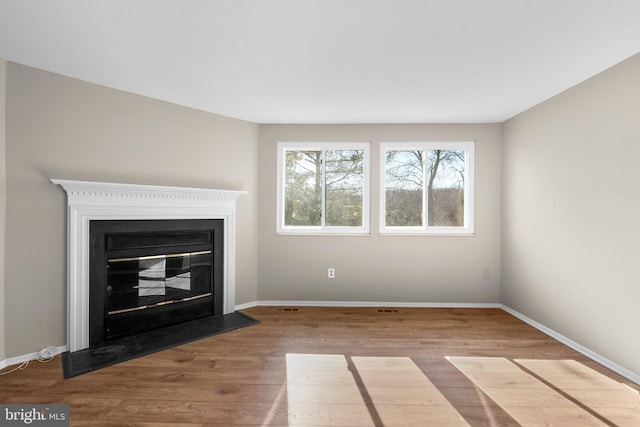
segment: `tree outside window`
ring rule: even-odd
[[[384,216],[383,231],[399,231],[406,230],[432,232],[470,232],[472,228],[472,208],[469,204],[472,196],[468,178],[473,156],[473,143],[446,144],[420,143],[406,144],[384,144],[382,151],[384,158],[384,196],[382,212]]]
[[[282,182],[281,188],[282,220],[281,231],[292,230],[324,231],[361,232],[368,228],[368,196],[367,179],[368,145],[358,144],[342,144],[345,148],[339,148],[325,144],[309,149],[303,144],[288,143],[279,149],[283,167],[281,172]]]

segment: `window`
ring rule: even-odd
[[[380,233],[449,234],[473,234],[473,182],[474,142],[446,142],[438,143],[384,143],[381,147],[381,208]]]
[[[278,143],[278,196],[277,231],[283,233],[322,234],[341,233],[345,234],[369,232],[369,143]]]

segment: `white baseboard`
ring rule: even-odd
[[[40,351],[36,352],[8,358],[0,362],[0,369],[10,366],[19,364],[30,361],[37,360],[40,356]],[[66,344],[65,346],[53,347],[54,351],[54,355],[57,355],[68,350]]]
[[[255,307],[257,306],[257,302],[255,301],[247,303],[241,304],[239,304],[234,306],[234,310],[241,310],[250,308]]]
[[[591,359],[633,382],[640,385],[640,375],[633,372],[604,357],[555,331],[502,304],[501,303],[501,308],[508,313],[521,320],[533,327],[562,343]]]
[[[256,301],[235,306],[236,310],[240,310],[257,306],[298,306],[337,307],[384,307],[407,308],[502,308],[501,303],[437,303],[423,302],[419,303],[399,302],[359,301],[289,301],[291,300],[284,301],[265,300],[261,301]]]

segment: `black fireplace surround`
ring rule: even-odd
[[[170,220],[90,220],[89,343],[92,348],[121,337],[199,318],[223,314],[223,272],[224,224],[222,219],[178,219]]]

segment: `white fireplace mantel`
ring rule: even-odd
[[[52,179],[52,183],[60,186],[67,192],[68,210],[68,264],[67,268],[68,282],[67,337],[69,352],[78,351],[89,347],[89,223],[93,220],[159,219],[224,219],[224,294],[223,309],[225,314],[235,311],[235,223],[236,201],[238,196],[248,192],[240,191],[95,182]]]

